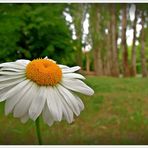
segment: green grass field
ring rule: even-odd
[[[96,145],[107,144],[111,145],[114,144],[148,144],[148,78],[119,78],[93,77],[87,77],[86,83],[90,86],[95,90],[95,94],[91,97],[81,96],[82,99],[85,105],[85,109],[81,112],[80,116],[75,118],[75,122],[69,125],[65,120],[59,123],[55,123],[52,127],[48,127],[41,119],[41,130],[44,144],[79,144],[77,145],[86,144]],[[22,124],[19,120],[12,117],[12,115],[4,116],[4,103],[0,103],[0,144],[30,144],[38,144],[35,131],[35,127],[34,122],[30,120],[26,124]]]

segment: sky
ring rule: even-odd
[[[87,12],[86,17],[83,23],[83,30],[82,43],[86,41],[85,40],[87,36],[89,33],[89,15]],[[74,24],[72,24],[73,21],[71,15],[69,13],[65,12],[64,13],[66,21],[71,23],[70,28],[72,31],[72,38],[74,41],[77,37],[76,36],[75,28]],[[133,35],[133,29],[131,29],[127,28],[126,33],[127,41],[127,45],[130,46],[132,45]],[[132,4],[129,11],[129,16],[131,21],[133,22],[135,17],[135,6],[136,5]],[[141,20],[139,18],[137,22],[136,29],[137,33],[136,36],[139,37],[141,28],[142,28],[141,23],[140,25]],[[85,50],[87,51],[91,50],[91,46],[89,45],[87,46],[86,46]],[[117,43],[118,45],[121,44],[121,38],[118,38]],[[106,32],[104,33],[108,33],[108,30],[107,29],[103,30]],[[119,26],[119,30],[123,29],[121,28],[123,27]],[[137,40],[136,43],[137,46],[139,44]],[[84,50],[83,48],[82,50]]]

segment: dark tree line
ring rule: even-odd
[[[87,56],[86,60],[88,60],[90,64],[89,53],[92,57],[93,62],[92,66],[90,65],[92,71],[94,71],[94,74],[100,76],[104,75],[109,76],[119,77],[119,75],[123,75],[124,77],[135,76],[139,73],[142,73],[142,76],[145,77],[147,76],[147,45],[146,47],[147,40],[146,36],[148,31],[147,27],[148,17],[147,12],[148,8],[147,4],[100,4],[96,3],[94,4],[81,4],[81,11],[87,6],[87,12],[90,16],[89,21],[90,25],[88,38],[90,38],[89,44],[92,46],[92,50],[86,54]],[[127,31],[129,28],[133,30],[133,37],[131,46],[127,45]],[[140,36],[137,36],[137,31],[136,27],[139,23],[141,25]],[[134,16],[134,20],[132,21],[129,16],[131,11]],[[121,42],[120,44],[116,44],[120,37]],[[138,67],[136,66],[140,63],[140,72]],[[129,10],[134,6],[135,10]],[[86,61],[87,68],[88,70],[88,62]],[[79,15],[82,15],[82,13],[79,12]],[[76,19],[78,17],[72,16]],[[89,70],[85,72],[90,73]],[[140,44],[136,45],[136,43],[137,42]],[[104,31],[107,30],[107,33]],[[83,59],[80,60],[83,61]],[[138,73],[137,71],[138,68]]]
[[[65,4],[60,3],[58,4],[0,4],[0,55],[0,61],[2,62],[14,60],[20,58],[34,59],[35,58],[47,56],[55,60],[60,63],[67,64],[71,66],[76,64],[82,67],[82,72],[89,74],[94,74],[100,76],[109,76],[118,77],[122,74],[124,77],[135,76],[141,73],[143,77],[147,77],[148,39],[147,37],[148,31],[147,27],[148,23],[148,16],[147,12],[148,8],[148,4],[116,4],[110,3],[106,4],[100,3],[95,3],[87,4],[89,3]],[[87,17],[89,24],[89,31],[87,35],[85,35],[85,40],[83,39],[84,33],[83,25]],[[132,29],[132,33],[133,37],[131,46],[127,44],[127,32]],[[73,31],[69,28],[72,24],[74,27],[76,38],[72,38]],[[70,22],[66,20],[65,11],[73,19]],[[133,21],[130,19],[130,15],[131,11],[134,17]],[[88,45],[91,47],[89,52],[85,50]],[[138,24],[141,27],[138,31]],[[134,10],[130,10],[134,5]]]

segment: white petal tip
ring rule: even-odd
[[[74,119],[67,119],[67,121],[70,125],[71,124],[74,122]]]
[[[91,96],[94,94],[94,91],[91,87],[87,86],[86,91],[86,95]]]
[[[82,93],[89,96],[92,96],[94,94],[94,90],[90,88],[88,89],[86,89],[85,92]]]
[[[94,94],[94,90],[92,88],[89,93],[90,96]]]
[[[80,66],[76,66],[77,70],[80,70],[82,68]]]
[[[47,123],[50,128],[53,124],[53,121],[52,123]]]
[[[68,122],[69,124],[73,124],[74,122],[74,118],[73,120]]]
[[[78,113],[74,115],[78,116],[81,115],[79,114],[81,113]]]
[[[21,123],[25,124],[28,120],[29,119],[25,119],[23,118],[19,120],[21,121]]]
[[[48,56],[47,56],[43,59],[48,59]]]
[[[32,119],[34,122],[37,118],[37,117],[34,112],[29,112],[29,116],[31,120]]]

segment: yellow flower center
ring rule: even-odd
[[[62,77],[62,72],[59,66],[51,60],[47,59],[36,59],[32,61],[26,66],[26,76],[29,80],[30,79],[35,82],[39,85],[43,85],[46,86],[50,85],[53,86],[60,82]]]

